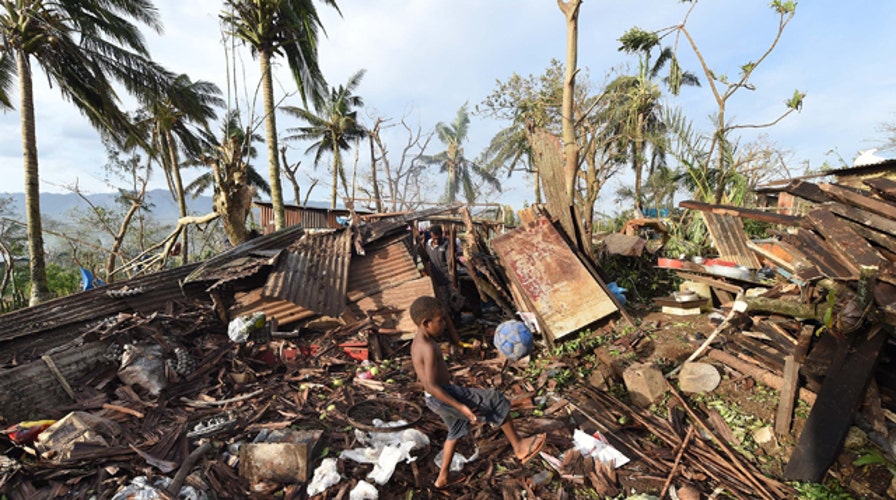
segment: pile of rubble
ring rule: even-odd
[[[686,202],[687,207],[703,210],[719,253],[718,260],[670,264],[695,293],[657,299],[672,314],[721,312],[705,336],[689,345],[691,356],[668,364],[637,363],[657,332],[636,322],[620,304],[624,297],[546,214],[526,210],[521,227],[505,232],[455,207],[355,221],[345,229],[312,233],[298,226],[260,237],[206,261],[105,286],[0,316],[0,421],[0,489],[10,498],[221,498],[276,495],[285,498],[394,498],[408,494],[468,498],[565,498],[585,490],[606,498],[638,492],[692,498],[710,494],[769,499],[795,497],[794,487],[744,457],[726,422],[689,394],[712,392],[722,377],[714,371],[706,388],[686,384],[706,364],[725,367],[727,382],[748,377],[781,390],[775,431],[800,435],[784,478],[818,481],[836,456],[855,414],[841,411],[863,403],[870,436],[885,439],[894,386],[880,363],[889,357],[891,253],[882,243],[895,236],[896,219],[836,196],[887,201],[831,186],[818,187],[827,204],[803,217]],[[541,458],[521,467],[496,429],[475,427],[476,444],[460,449],[466,480],[444,492],[432,486],[446,429],[424,405],[408,352],[415,328],[406,310],[417,296],[437,294],[418,249],[422,221],[444,223],[450,246],[451,275],[464,299],[443,349],[453,378],[463,385],[497,388],[509,396],[521,433],[549,433]],[[491,350],[491,331],[502,321],[521,317],[540,331],[544,349],[527,362],[511,363]],[[774,240],[750,241],[743,232],[742,216],[791,227]],[[878,257],[850,238],[848,250],[839,247],[844,227],[853,229]],[[807,421],[793,422],[797,397],[813,407]],[[853,228],[846,213],[865,219]],[[807,193],[803,182],[785,188]]]

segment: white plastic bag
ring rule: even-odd
[[[313,477],[307,488],[308,497],[313,496],[321,493],[330,487],[340,483],[341,477],[337,469],[337,459],[333,458],[325,458],[317,469],[315,469]]]

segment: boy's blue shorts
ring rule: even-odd
[[[510,402],[505,396],[495,390],[470,388],[450,384],[444,388],[447,393],[463,404],[470,408],[477,417],[496,426],[503,424],[510,410]],[[440,416],[448,428],[447,440],[459,439],[469,433],[468,426],[469,420],[454,408],[427,393],[425,400],[426,406]]]

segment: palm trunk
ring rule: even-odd
[[[26,219],[29,245],[29,262],[31,286],[29,305],[35,305],[47,300],[50,296],[47,280],[45,258],[43,247],[39,186],[39,175],[31,74],[28,56],[21,51],[17,51],[16,56],[20,87],[20,105],[25,185]]]
[[[171,169],[175,184],[176,195],[180,213],[180,218],[187,217],[187,209],[182,178],[179,167],[179,161],[177,151],[174,146],[174,139],[170,131],[166,133]],[[186,265],[189,261],[188,242],[188,226],[182,230],[182,248],[181,261],[182,265]]]
[[[562,107],[562,133],[565,156],[565,166],[564,170],[568,202],[571,207],[574,203],[575,197],[575,181],[578,168],[578,156],[579,152],[575,134],[573,106],[575,91],[575,76],[577,68],[577,50],[578,16],[581,0],[572,0],[564,1],[558,0],[558,4],[566,19],[567,29],[566,52],[566,60]]]
[[[285,215],[279,169],[277,135],[271,66],[270,62],[271,54],[268,50],[260,50],[259,55],[262,77],[263,96],[265,111],[266,140],[268,153],[270,184],[272,207],[274,214],[275,230],[285,228]]]
[[[339,172],[341,168],[340,155],[334,151],[333,174],[332,182],[331,199],[331,208],[334,209],[336,208],[337,198],[337,190],[339,178]]]
[[[635,217],[643,217],[641,198],[641,189],[643,169],[642,157],[644,141],[643,137],[644,117],[643,113],[639,113],[638,118],[635,142],[634,140],[633,163],[635,176],[634,195],[634,199]]]

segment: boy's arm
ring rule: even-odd
[[[425,391],[434,397],[454,408],[472,422],[476,422],[477,418],[470,408],[458,401],[449,394],[437,380],[437,371],[434,364],[440,361],[435,358],[436,350],[433,346],[427,346],[428,348],[423,350],[422,355],[423,361],[422,365],[423,373],[419,374],[423,386]]]

